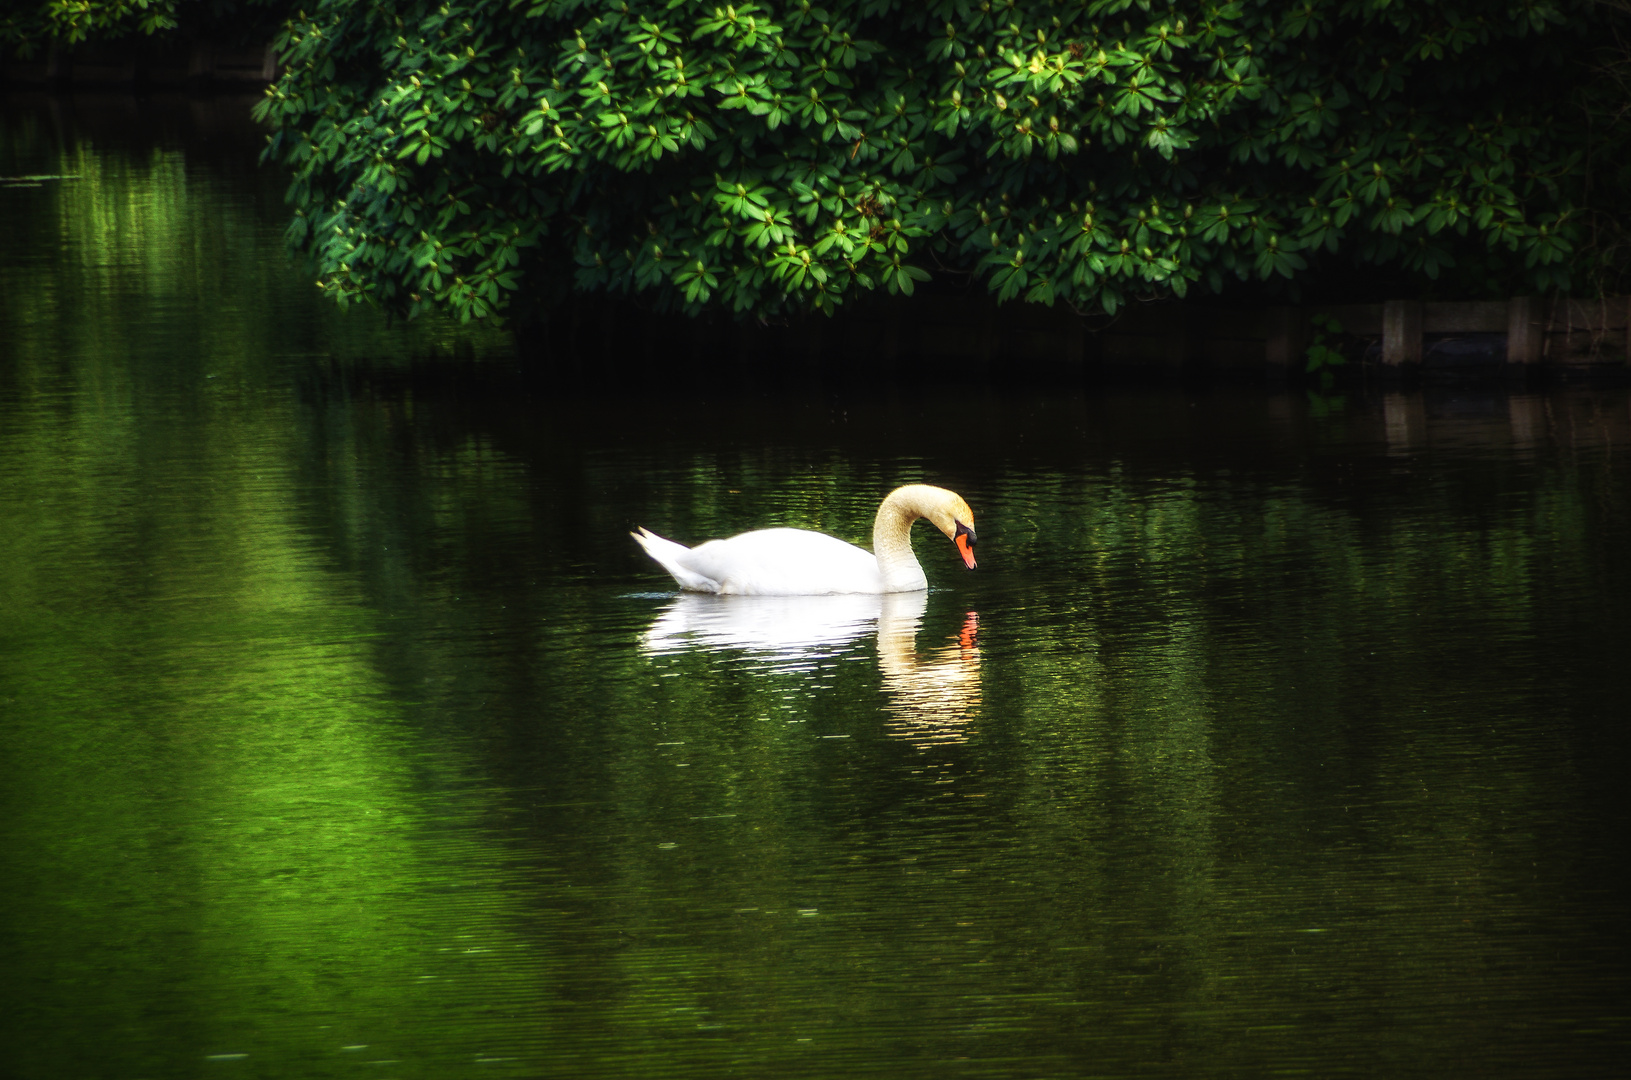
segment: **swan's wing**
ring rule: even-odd
[[[720,592],[720,582],[696,571],[687,564],[688,557],[694,554],[693,550],[652,533],[642,527],[639,531],[631,534],[649,555],[674,577],[683,590],[716,593]]]
[[[817,595],[847,593],[881,593],[882,581],[876,558],[867,551],[827,535],[801,529],[777,528],[746,533],[732,538],[704,543],[688,553],[685,564],[693,571],[721,583],[722,593],[746,595]]]

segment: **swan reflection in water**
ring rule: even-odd
[[[876,595],[785,596],[724,596],[684,593],[661,612],[641,638],[641,648],[655,656],[699,649],[736,652],[779,672],[811,672],[825,660],[841,656],[867,635],[876,633],[878,663],[885,693],[886,731],[921,747],[965,741],[980,704],[980,671],[976,613],[969,611],[957,636],[949,644],[921,653],[915,642],[927,606],[925,591]]]

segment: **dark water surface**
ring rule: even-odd
[[[1627,902],[1631,401],[1623,391],[1352,396],[1340,402],[1256,391],[1023,396],[963,392],[657,393],[561,398],[515,376],[500,337],[333,313],[282,259],[280,182],[258,172],[241,103],[8,100],[0,176],[77,176],[0,185],[0,1075],[7,1077],[633,1077],[1622,1076],[1631,1037]],[[726,602],[682,598],[625,535],[637,523],[690,542],[774,522],[865,540],[881,493],[916,479],[957,488],[977,511],[982,569],[969,575],[940,536],[918,526],[927,597]]]

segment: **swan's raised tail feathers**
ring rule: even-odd
[[[684,590],[715,593],[719,591],[719,583],[686,567],[683,563],[684,557],[690,554],[691,549],[661,537],[642,527],[631,535],[651,558],[664,568]]]

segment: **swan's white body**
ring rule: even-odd
[[[886,590],[878,560],[871,552],[824,534],[794,528],[776,528],[755,531],[689,548],[644,530],[634,536],[646,550],[686,591],[747,595],[816,595],[846,593],[876,594],[894,590]],[[926,589],[926,579],[914,559],[916,589]]]
[[[909,485],[892,492],[881,505],[874,523],[874,553],[814,531],[786,528],[759,530],[689,548],[642,529],[632,536],[686,591],[741,595],[883,594],[926,590],[928,581],[909,544],[911,524],[919,517],[927,518],[956,543],[968,566],[973,569],[973,516],[965,501],[951,491],[926,485]]]

